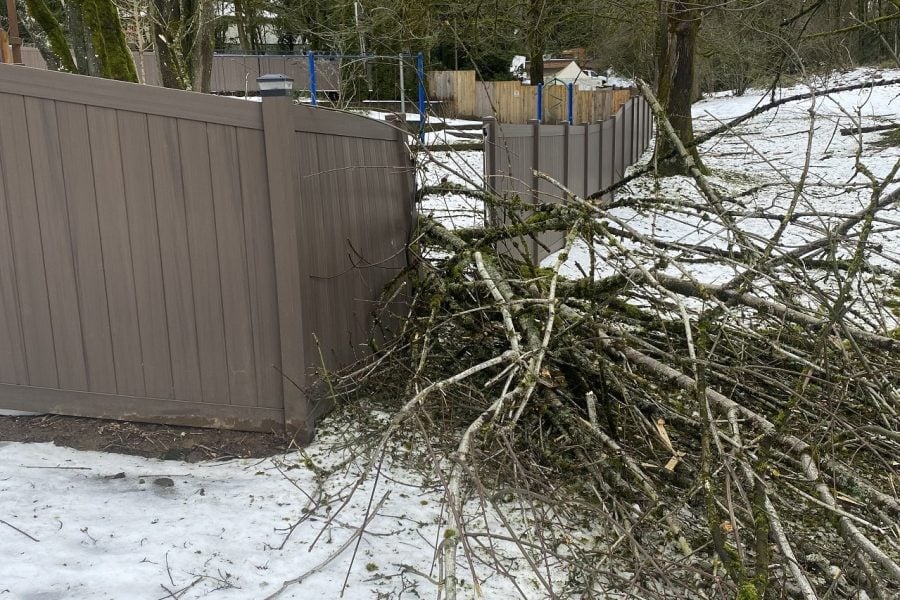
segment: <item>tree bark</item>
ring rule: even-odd
[[[210,90],[214,44],[214,7],[213,0],[153,0],[154,21],[153,28],[154,32],[153,39],[154,47],[158,57],[161,81],[164,87],[205,92]]]
[[[702,17],[702,4],[698,1],[693,2],[660,0],[660,30],[657,41],[658,83],[657,97],[675,131],[685,146],[689,148],[696,165],[702,172],[706,172],[696,147],[691,145],[693,134],[691,110],[696,72],[696,48]],[[663,175],[685,174],[684,165],[679,161],[661,160],[673,151],[672,143],[665,138],[659,138],[656,148],[659,172]]]
[[[137,72],[132,54],[128,45],[117,9],[112,0],[81,0],[82,15],[89,31],[95,52],[99,60],[101,75],[105,78],[138,83]]]
[[[20,22],[27,34],[38,50],[46,63],[49,70],[57,71],[64,70],[61,60],[54,52],[51,47],[49,38],[40,26],[30,14],[26,5],[25,0],[16,0],[17,11],[19,16]]]
[[[131,51],[128,46],[116,6],[111,0],[71,0],[65,5],[67,23],[71,40],[71,46],[56,17],[43,0],[25,0],[29,14],[46,35],[48,45],[58,59],[58,65],[63,70],[88,75],[133,82],[138,82],[137,73]]]
[[[205,93],[210,91],[211,83],[212,61],[214,50],[214,21],[215,17],[213,0],[198,0],[196,13],[194,17],[196,28],[193,44],[190,50],[191,74],[191,90]]]
[[[181,46],[181,29],[182,25],[181,6],[177,0],[154,0],[152,5],[153,11],[153,47],[157,57],[161,82],[164,87],[176,89],[188,89],[189,82],[180,50]]]
[[[83,17],[83,13],[80,0],[70,0],[65,7],[67,24],[74,57],[78,73],[91,76],[101,76],[101,70],[99,62],[99,57],[94,48],[92,38]]]
[[[57,59],[55,63],[62,70],[74,73],[81,72],[73,59],[70,46],[58,22],[43,0],[25,0],[28,15],[45,34],[47,43]],[[48,60],[48,66],[52,65]]]
[[[546,46],[546,37],[543,31],[543,25],[545,6],[545,0],[529,0],[526,13],[526,38],[528,49],[530,83],[535,86],[544,82],[544,68],[543,57]]]
[[[249,53],[250,48],[250,44],[246,29],[245,23],[246,19],[243,0],[234,0],[234,5],[235,19],[241,51],[246,54]]]

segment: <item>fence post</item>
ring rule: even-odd
[[[11,48],[8,42],[8,37],[6,31],[0,28],[0,63],[9,64],[13,63],[12,53]]]
[[[489,193],[496,192],[497,187],[496,182],[496,177],[498,172],[497,163],[497,123],[495,117],[489,116],[483,118],[484,157],[485,163],[485,192]],[[494,226],[500,224],[500,220],[495,208],[489,207],[485,210],[485,226]]]
[[[543,121],[543,93],[544,83],[538,83],[536,87],[536,119],[539,124]]]
[[[569,173],[571,165],[572,154],[570,150],[570,144],[571,140],[570,135],[571,126],[567,121],[563,125],[563,134],[564,146],[563,159],[562,182],[563,186],[571,190],[570,183],[570,177]]]
[[[20,36],[18,19],[17,14],[17,8],[15,0],[7,0],[6,4],[7,8],[9,45],[11,45],[12,55],[12,62],[15,64],[23,64],[22,53],[22,40]]]
[[[317,106],[317,83],[316,78],[315,55],[315,51],[309,50],[308,55],[309,81],[311,100],[311,106]]]
[[[639,148],[640,142],[640,104],[638,101],[638,97],[633,97],[631,101],[632,107],[632,138],[631,149],[632,151],[631,164],[635,164],[637,161],[643,149]]]
[[[606,118],[600,124],[598,135],[598,155],[597,159],[598,173],[598,191],[603,190],[605,186],[604,181],[604,139],[606,127],[604,125]]]
[[[642,96],[640,102],[642,107],[643,123],[643,141],[642,139],[643,146],[643,150],[646,151],[649,146],[649,138],[650,122],[647,107],[647,102]]]
[[[413,232],[413,228],[416,218],[416,207],[414,199],[416,193],[415,188],[415,169],[407,143],[407,139],[408,131],[406,127],[406,118],[398,115],[389,114],[386,118],[386,122],[393,126],[395,129],[398,151],[402,163],[406,163],[405,172],[401,174],[404,178],[404,186],[407,198],[410,202],[411,210],[409,214],[408,232],[410,241]]]
[[[585,199],[593,193],[589,188],[590,155],[590,124],[585,122],[581,124],[584,131],[584,138],[583,157],[582,161],[583,165],[583,188],[582,197]],[[598,182],[599,180],[599,171],[598,173]]]
[[[567,121],[568,125],[574,125],[574,83],[567,83]]]
[[[532,127],[532,195],[531,202],[534,207],[539,206],[540,200],[539,194],[540,180],[536,174],[540,170],[541,148],[541,122],[538,120],[528,120]],[[534,265],[538,264],[538,258],[539,246],[537,240],[537,234],[534,234],[528,244],[531,256],[530,259]]]
[[[420,118],[420,122],[419,139],[420,143],[424,143],[425,135],[425,127],[426,121],[425,108],[426,99],[424,77],[424,56],[422,52],[419,52],[417,56],[418,90],[418,103]]]
[[[610,187],[618,181],[616,170],[616,131],[618,124],[617,114],[613,114],[610,118],[612,125],[610,129],[611,133],[610,156],[610,171],[611,175],[610,180]],[[611,201],[615,199],[615,192],[611,192],[609,198]]]
[[[621,149],[620,148],[621,170],[618,175],[619,180],[623,179],[626,170],[629,165],[626,158],[626,143],[627,139],[625,134],[626,132],[626,123],[624,105],[623,103],[622,112],[622,120],[617,119],[617,123],[620,121],[621,125],[621,131],[619,136],[621,139],[620,143]]]
[[[400,112],[403,116],[404,125],[405,127],[406,113],[405,84],[404,77],[404,61],[403,54],[399,53],[399,77],[400,99]]]
[[[635,100],[637,130],[636,141],[636,146],[635,153],[638,158],[643,154],[645,147],[644,143],[645,133],[644,115],[642,99],[641,97],[636,97]]]
[[[280,341],[281,364],[273,366],[279,369],[282,376],[285,428],[289,435],[296,435],[298,442],[305,443],[311,440],[314,424],[310,422],[308,399],[298,387],[304,387],[306,382],[306,361],[303,334],[304,330],[301,297],[301,287],[303,280],[301,253],[299,202],[300,197],[299,162],[298,150],[295,143],[294,110],[290,96],[264,96],[261,105],[273,239]]]

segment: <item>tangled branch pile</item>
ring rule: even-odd
[[[890,251],[879,245],[880,235],[897,227],[890,214],[900,195],[892,186],[900,161],[882,178],[873,177],[858,161],[860,210],[829,213],[806,210],[813,202],[805,183],[810,162],[771,206],[747,203],[762,186],[736,194],[696,170],[682,147],[699,200],[621,193],[587,201],[559,188],[564,201],[487,228],[450,230],[433,220],[423,220],[417,247],[422,255],[414,271],[410,314],[400,324],[396,342],[382,351],[371,367],[352,379],[366,394],[401,399],[380,447],[400,431],[416,429],[424,433],[446,488],[448,523],[440,553],[444,597],[455,599],[459,586],[458,563],[468,564],[487,538],[512,540],[541,590],[520,589],[522,596],[600,598],[900,598],[900,476],[900,340],[885,302],[896,285]],[[540,266],[516,260],[497,246],[548,229],[565,231],[565,248]],[[689,241],[671,241],[624,218],[622,210],[693,223],[699,234]],[[504,522],[507,531],[485,534],[474,520],[473,505],[527,512],[527,528]],[[765,236],[745,226],[748,215],[773,224]],[[512,209],[510,198],[486,197],[494,207]],[[570,277],[575,253],[584,277]],[[705,271],[720,275],[714,285],[696,274]],[[448,185],[431,193],[458,190]]]

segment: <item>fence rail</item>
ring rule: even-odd
[[[536,87],[523,85],[517,81],[498,81],[488,82],[476,81],[475,71],[434,71],[428,73],[428,88],[430,99],[442,102],[444,116],[450,118],[473,117],[477,118],[492,117],[503,123],[526,123],[537,116],[538,96]],[[603,121],[613,115],[633,94],[630,89],[602,88],[593,91],[573,90],[572,107],[572,123]],[[557,123],[569,120],[568,91],[565,85],[553,85],[544,87],[542,96],[543,118],[544,123]]]
[[[527,207],[557,203],[563,201],[562,192],[549,182],[536,176],[535,172],[545,173],[582,198],[602,191],[624,178],[626,168],[635,163],[647,148],[651,140],[653,120],[649,105],[641,96],[632,96],[610,118],[598,123],[550,125],[533,122],[529,124],[505,124],[492,117],[484,119],[485,141],[485,171],[487,185],[491,191],[503,197],[518,196]],[[504,247],[507,253],[537,262],[562,247],[564,233],[560,232],[545,232],[537,236],[515,240]],[[527,218],[527,214],[513,215],[495,211],[489,218],[496,223],[510,222],[514,218]]]
[[[316,369],[343,366],[365,351],[369,314],[384,285],[407,265],[405,249],[413,224],[414,172],[403,135],[391,126],[353,115],[291,104],[284,98],[257,103],[0,64],[0,407],[75,415],[264,430],[285,428],[309,437],[317,404],[312,390]]]

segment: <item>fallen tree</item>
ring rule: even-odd
[[[861,211],[808,221],[802,243],[785,235],[800,213],[810,155],[768,237],[740,226],[747,209],[695,168],[646,86],[657,119],[691,174],[702,201],[692,209],[699,223],[716,234],[696,243],[663,240],[636,228],[616,211],[630,200],[581,199],[556,183],[562,201],[508,223],[453,231],[430,219],[423,220],[416,245],[421,259],[388,293],[393,295],[410,283],[410,312],[398,319],[392,342],[368,366],[335,381],[337,391],[349,397],[373,398],[394,408],[371,463],[400,436],[421,447],[445,488],[448,519],[439,549],[441,591],[450,600],[461,596],[459,566],[468,564],[477,591],[474,563],[482,540],[511,540],[534,573],[537,597],[624,598],[896,598],[900,592],[900,477],[900,337],[883,305],[897,285],[891,269],[870,264],[872,257],[892,257],[872,239],[900,194],[891,189],[900,161],[881,179],[866,172],[868,196]],[[513,247],[528,235],[550,229],[564,231],[564,248],[543,266],[522,262],[497,247]],[[474,506],[515,507],[527,513],[527,525],[504,520],[504,531],[484,531],[471,512]],[[633,199],[631,207],[661,215],[685,213],[684,203]],[[697,279],[697,262],[728,266],[731,278],[714,284]],[[576,246],[585,254],[582,279],[563,275]],[[509,212],[517,199],[493,197],[478,189],[472,196]]]

